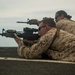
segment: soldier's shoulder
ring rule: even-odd
[[[55,24],[68,24],[73,22],[73,21],[66,19],[62,19]]]

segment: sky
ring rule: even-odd
[[[50,17],[54,18],[55,17],[55,13],[60,10],[64,10],[68,13],[67,14],[72,16],[72,20],[75,20],[75,0],[0,0],[0,33],[2,29],[3,28],[8,29],[12,28],[13,29],[22,30],[23,28],[28,26],[29,27],[35,27],[36,29],[36,26],[31,26],[24,24],[17,24],[16,21],[27,21],[27,18],[33,19],[37,19],[40,20],[44,17]],[[6,39],[1,37],[0,35],[0,46],[6,45],[8,44],[6,44],[9,40]],[[13,45],[15,41],[12,40],[12,42],[10,41],[11,45]],[[6,43],[4,43],[5,40]],[[8,46],[10,45],[9,43]]]

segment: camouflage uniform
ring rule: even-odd
[[[39,58],[40,57],[42,53],[47,53],[48,56],[54,58],[52,59],[60,60],[71,61],[75,61],[75,36],[72,34],[66,32],[62,30],[58,31],[57,30],[56,28],[53,28],[50,30],[38,40],[39,41],[30,47],[28,47],[22,44],[24,43],[20,42],[19,45],[18,50],[17,50],[19,55],[26,58]]]
[[[56,27],[63,30],[73,34],[75,34],[75,21],[69,20],[67,18],[63,18],[65,19],[62,19],[56,23]]]

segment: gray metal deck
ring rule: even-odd
[[[0,75],[75,75],[75,63],[73,62],[69,62],[57,61],[51,60],[37,59],[25,59],[21,58],[17,55],[16,46],[15,48],[11,47],[9,48],[3,47],[5,48],[0,47]]]

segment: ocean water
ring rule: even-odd
[[[7,19],[2,18],[4,19],[0,19],[0,33],[2,33],[2,29],[4,28],[6,30],[11,29],[19,31],[23,31],[23,28],[27,27],[32,28],[39,28],[35,25],[31,25],[23,23],[17,23],[17,21],[22,21],[22,20],[10,18],[11,19],[7,18],[9,19],[5,18]],[[14,47],[18,46],[14,39],[12,38],[8,38],[0,35],[0,47]],[[23,19],[23,21],[24,21],[24,20]]]

